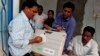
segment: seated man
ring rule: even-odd
[[[89,26],[88,26],[84,28],[82,36],[78,36],[73,39],[72,42],[70,42],[66,52],[65,53],[69,55],[80,56],[99,56],[98,51],[98,45],[96,41],[94,39],[93,41],[93,36],[95,32],[95,29]]]

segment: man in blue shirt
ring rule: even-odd
[[[72,40],[74,29],[75,31],[76,23],[75,19],[72,15],[73,13],[75,8],[74,4],[70,2],[68,2],[64,4],[63,7],[63,13],[59,13],[56,18],[54,24],[53,22],[53,27],[57,29],[57,31],[61,31],[64,30],[67,34],[64,47],[64,50],[66,50],[70,41]]]

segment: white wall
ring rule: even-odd
[[[94,3],[94,0],[87,0],[87,2],[85,6],[85,11],[83,24],[83,27],[82,30],[85,26],[90,25],[88,26],[93,26],[94,28],[95,24],[95,19],[93,17]]]
[[[95,25],[96,31],[96,39],[99,45],[99,52],[100,50],[100,16],[99,14],[96,18],[96,27]]]
[[[55,16],[56,14],[56,10],[57,4],[57,0],[37,0],[37,3],[43,6],[44,10],[44,13],[47,14],[47,11],[50,10],[54,10]],[[13,17],[15,17],[19,12],[19,1],[21,0],[13,0]]]
[[[19,1],[21,0],[13,0],[13,17],[15,17],[19,12]]]
[[[95,14],[94,12],[95,16],[95,22],[96,34],[96,39],[99,45],[99,52],[100,50],[100,0],[96,0],[95,7]]]
[[[44,10],[44,13],[47,14],[47,11],[50,10],[54,10],[55,16],[56,14],[56,10],[57,4],[57,0],[37,0],[37,3],[43,6]],[[19,1],[21,0],[13,0],[13,17],[15,17],[19,12]]]
[[[94,38],[97,42],[99,45],[99,51],[100,49],[100,0],[87,0],[87,2],[85,6],[85,11],[83,25],[82,29],[86,26],[91,26],[95,28],[96,32]]]
[[[50,10],[54,10],[55,16],[56,14],[56,10],[57,4],[57,0],[37,0],[37,3],[43,6],[44,10],[44,13],[47,14],[47,11]]]

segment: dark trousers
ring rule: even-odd
[[[32,56],[30,55],[32,54],[28,53],[23,56]]]
[[[33,52],[31,52],[24,55],[25,56],[35,56]]]
[[[33,53],[28,53],[23,56],[35,56],[31,54]],[[9,56],[13,56],[10,54],[9,52]]]
[[[9,56],[12,56],[10,53],[9,51]]]

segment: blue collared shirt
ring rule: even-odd
[[[58,14],[56,18],[54,24],[53,22],[53,27],[55,27],[59,25],[60,26],[62,26],[66,29],[64,29],[67,34],[65,43],[64,48],[65,50],[68,46],[68,44],[71,40],[72,39],[74,30],[75,30],[76,24],[75,18],[72,16],[68,17],[65,21],[65,19],[63,19],[63,14],[61,13],[59,14]]]

